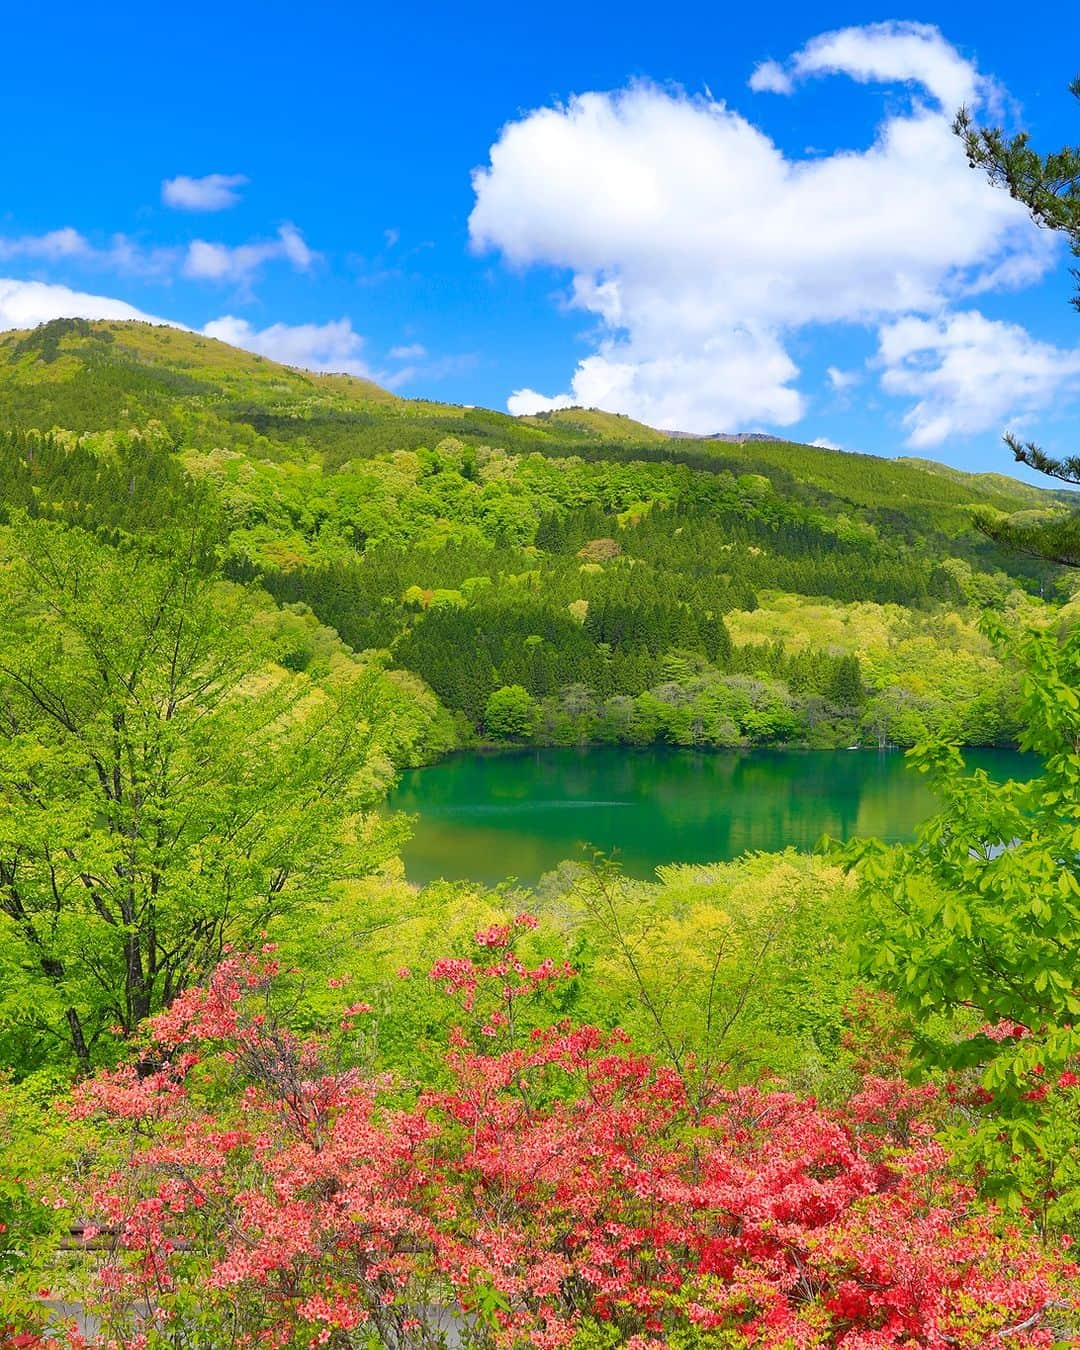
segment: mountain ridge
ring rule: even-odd
[[[446,437],[517,454],[670,460],[694,468],[759,474],[838,497],[858,507],[888,499],[908,509],[924,503],[928,510],[986,507],[1008,513],[1035,508],[1060,509],[1065,493],[1036,487],[1004,474],[974,474],[932,461],[827,450],[759,433],[719,433],[709,437],[660,431],[620,414],[577,407],[521,417],[481,408],[402,397],[369,380],[350,374],[305,371],[185,329],[139,322],[66,319],[0,335],[0,398],[8,428],[92,432],[160,420],[184,443],[205,449],[225,443],[257,457],[317,458],[329,472],[354,459],[433,446]]]

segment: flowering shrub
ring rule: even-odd
[[[841,1113],[788,1094],[716,1089],[691,1109],[682,1078],[672,1068],[631,1050],[624,1036],[566,1022],[517,1037],[513,1007],[561,976],[546,963],[531,970],[513,952],[524,917],[478,935],[479,958],[437,963],[430,976],[479,1021],[455,1033],[448,1051],[448,1086],[407,1099],[400,1084],[332,1063],[333,1038],[303,1041],[276,1023],[268,996],[276,972],[273,960],[227,959],[204,988],[187,992],[151,1025],[141,1065],[99,1075],[78,1088],[73,1111],[111,1125],[112,1159],[97,1165],[83,1199],[95,1220],[83,1236],[102,1248],[92,1299],[102,1346],[435,1346],[452,1320],[465,1344],[488,1347],[630,1345],[797,1347],[925,1347],[1046,1346],[1063,1343],[1077,1309],[1075,1271],[1062,1254],[1043,1251],[1030,1227],[979,1206],[933,1138],[936,1092],[870,1077]],[[366,1014],[354,1003],[342,1019],[348,1026]]]

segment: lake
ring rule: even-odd
[[[893,841],[910,838],[918,824],[935,810],[935,798],[924,778],[909,767],[900,751],[798,751],[700,752],[655,748],[590,747],[455,755],[432,767],[405,772],[389,801],[390,807],[416,816],[413,836],[403,851],[407,878],[421,884],[440,877],[492,884],[511,876],[529,885],[564,859],[584,859],[583,844],[612,856],[632,875],[647,878],[660,863],[730,860],[752,850],[811,849],[824,833],[842,839],[870,834]],[[997,779],[1030,777],[1037,761],[1008,750],[970,750],[965,756],[970,767],[983,767]]]

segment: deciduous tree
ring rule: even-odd
[[[79,530],[24,521],[4,537],[0,643],[0,1032],[18,1032],[20,1051],[32,1063],[59,1043],[84,1071],[101,1058],[113,1034],[125,1035],[215,964],[227,942],[249,943],[276,917],[324,889],[328,878],[364,868],[367,843],[360,810],[375,800],[390,768],[375,731],[381,695],[379,681],[356,663],[344,661],[320,683],[276,665],[272,632],[257,619],[253,597],[209,572],[193,534],[167,551],[132,545],[113,550]]]
[[[925,1066],[956,1073],[968,1116],[955,1139],[996,1196],[1035,1207],[1046,1224],[1076,1230],[1080,1217],[1080,980],[1080,627],[1062,637],[1041,629],[1014,639],[996,622],[989,627],[1002,643],[1011,642],[1024,665],[1024,747],[1041,756],[1041,770],[1027,782],[994,783],[984,771],[967,774],[957,749],[933,744],[911,752],[916,765],[931,775],[945,805],[910,846],[890,847],[878,840],[853,844],[847,856],[858,864],[870,918],[865,957],[866,971],[893,993],[922,1029],[915,1044]]]

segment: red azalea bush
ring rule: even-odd
[[[676,1071],[630,1049],[622,1035],[564,1023],[522,1037],[516,1026],[520,1003],[561,976],[549,963],[527,969],[513,951],[518,923],[479,934],[482,960],[440,962],[431,974],[479,1025],[476,1036],[459,1029],[448,1052],[448,1085],[407,1101],[399,1084],[327,1063],[332,1041],[304,1042],[275,1024],[266,995],[276,972],[273,962],[227,959],[205,989],[192,990],[150,1024],[150,1045],[140,1066],[98,1075],[78,1089],[75,1112],[109,1121],[117,1147],[112,1167],[97,1173],[84,1198],[95,1219],[83,1237],[97,1246],[94,1343],[105,1346],[436,1346],[451,1324],[463,1343],[480,1346],[594,1346],[932,1348],[1063,1345],[1076,1312],[1076,1271],[1063,1255],[1044,1251],[1031,1228],[978,1205],[932,1137],[941,1105],[933,1091],[870,1077],[841,1113],[756,1087],[713,1092],[704,1109],[694,1108]],[[353,1004],[342,1019],[347,1029],[365,1008]]]

